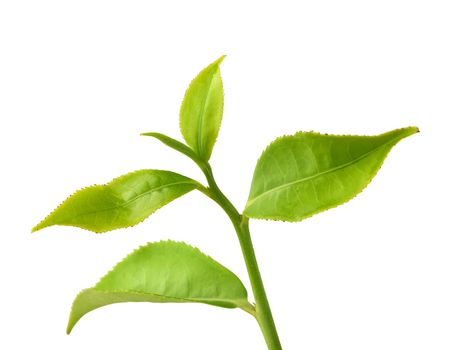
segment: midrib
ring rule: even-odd
[[[247,202],[246,207],[251,206],[254,202],[263,197],[267,195],[276,191],[279,191],[285,188],[293,186],[300,183],[308,181],[313,179],[344,168],[352,165],[356,163],[370,154],[375,152],[379,149],[397,140],[398,139],[394,139],[389,142],[387,142],[375,148],[370,151],[365,153],[351,161],[338,166],[316,174],[297,180],[289,182],[273,188],[262,193],[258,196],[251,199]]]
[[[76,218],[81,216],[103,212],[108,211],[119,208],[129,206],[129,205],[137,200],[142,197],[150,194],[161,189],[181,184],[193,184],[196,188],[196,183],[185,181],[181,181],[183,182],[176,182],[159,186],[155,188],[153,188],[140,194],[136,196],[130,200],[125,202],[118,205],[117,205],[103,209],[86,212],[78,215],[73,216],[73,218]]]
[[[214,74],[217,72],[214,72],[210,78],[208,89],[208,91],[204,99],[203,104],[198,117],[198,130],[197,141],[198,154],[202,156],[202,145],[203,147],[202,140],[202,135],[203,125],[206,107],[207,101],[211,91],[212,84],[214,79]]]

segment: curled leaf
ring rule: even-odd
[[[141,136],[149,136],[155,138],[166,145],[175,150],[185,155],[190,158],[198,164],[202,163],[202,161],[194,151],[189,147],[179,141],[172,138],[163,134],[155,132],[150,132],[146,133],[142,133]]]
[[[248,303],[246,290],[239,278],[229,270],[211,258],[202,253],[198,249],[181,242],[163,241],[155,243],[150,243],[136,250],[119,263],[93,287],[82,291],[76,298],[72,306],[67,329],[68,334],[81,317],[93,310],[106,305],[124,302],[151,302],[158,303],[173,302],[177,303],[194,302],[229,308],[239,307],[252,314],[253,306]]]

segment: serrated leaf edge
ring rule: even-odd
[[[254,316],[255,318],[255,307],[248,302],[248,293],[243,283],[237,275],[229,269],[208,255],[203,252],[198,248],[181,241],[169,240],[154,242],[149,242],[134,249],[121,260],[117,263],[103,276],[99,280],[93,287],[83,289],[77,294],[72,304],[70,312],[70,317],[79,297],[84,293],[91,290],[104,294],[123,293],[136,295],[158,297],[167,300],[167,302],[189,302],[210,304],[208,302],[224,302],[224,300],[218,299],[200,299],[182,298],[162,295],[158,294],[132,290],[104,290],[96,288],[109,274],[121,265],[134,254],[146,248],[150,248],[151,246],[172,244],[184,246],[200,254],[214,264],[229,272],[240,284],[243,287],[245,295],[245,300],[234,300],[226,302],[226,304],[232,305],[232,308],[236,307],[241,309]],[[67,334],[70,334],[74,327],[85,314],[84,314],[71,325],[71,318],[69,318],[67,329]],[[106,305],[95,308],[97,309]]]
[[[89,186],[84,187],[77,190],[65,199],[42,220],[38,224],[32,228],[32,233],[36,232],[44,228],[58,225],[60,226],[77,227],[87,231],[98,233],[110,232],[116,229],[122,229],[136,226],[144,221],[156,211],[160,209],[164,206],[170,202],[168,202],[156,208],[147,216],[134,224],[130,225],[122,226],[114,229],[104,230],[90,230],[84,227],[77,225],[73,224],[57,224],[43,225],[54,213],[56,211],[63,206],[66,201],[78,193],[82,191],[87,190],[93,188],[101,188],[106,187],[126,176],[145,171],[159,171],[173,174],[184,177],[188,180],[185,182],[179,182],[165,185],[157,188],[158,189],[165,187],[170,187],[171,185],[182,184],[193,184],[193,189],[185,193],[178,196],[173,199],[174,200],[187,193],[195,189],[203,188],[203,186],[195,180],[192,179],[180,174],[171,171],[154,169],[142,169],[127,173],[113,179],[105,184],[96,184]],[[125,203],[124,205],[113,207],[105,210],[109,210],[127,205],[129,203]],[[140,197],[138,196],[130,202]]]
[[[216,70],[220,69],[220,65],[223,61],[227,55],[223,55],[215,61],[210,64],[198,73],[190,82],[185,92],[179,112],[180,116],[186,99],[189,91],[194,81],[204,72],[211,69],[216,66]],[[203,161],[208,161],[212,153],[212,149],[208,151],[204,158],[201,153],[199,148],[201,144],[200,140],[201,136],[200,128],[202,127],[202,118],[199,118],[198,127],[198,139],[197,143],[198,149],[194,149],[191,145],[188,144],[188,141],[185,137],[182,126],[182,121],[179,117],[179,128],[183,137],[187,143],[187,144]],[[202,110],[204,111],[207,98],[207,95],[204,101]],[[221,111],[221,114],[223,114],[224,108],[224,101],[223,99]],[[219,130],[214,137],[214,144],[217,140]],[[222,78],[220,78],[221,87],[224,92]],[[210,85],[212,84],[212,80],[214,75],[218,71],[215,71],[211,78]],[[221,123],[223,118],[221,116]]]
[[[384,157],[379,168],[372,172],[370,177],[359,192],[351,196],[345,197],[340,203],[333,205],[325,205],[316,210],[312,214],[302,217],[288,218],[286,219],[282,216],[265,216],[259,215],[249,216],[247,212],[248,204],[252,201],[249,199],[242,214],[248,217],[254,219],[288,222],[299,222],[309,218],[319,213],[335,208],[348,202],[357,196],[366,189],[383,165],[387,157],[394,146],[403,139],[416,133],[420,132],[418,127],[413,126],[409,127],[395,129],[388,132],[376,135],[347,135],[343,134],[341,135],[327,134],[311,131],[307,132],[303,131],[299,131],[292,135],[284,135],[277,138],[269,144],[263,152],[258,160],[259,161],[263,155],[274,143],[283,139],[303,134],[311,134],[324,136],[345,137],[353,136],[358,137],[362,136],[367,137],[377,137],[385,134],[403,130],[411,131],[410,132],[395,139],[393,144],[390,148],[388,152]],[[378,149],[391,143],[392,142],[388,142],[376,148]],[[359,157],[357,160],[361,159],[363,157]],[[258,195],[255,200],[259,197]]]
[[[99,280],[93,288],[103,281],[110,273],[121,265],[134,254],[142,250],[143,249],[148,248],[152,246],[172,245],[173,244],[177,245],[181,245],[191,249],[200,254],[211,262],[220,267],[229,271],[232,275],[236,277],[239,282],[243,285],[242,281],[231,271],[210,256],[201,251],[200,249],[185,242],[181,241],[177,241],[168,239],[169,240],[163,240],[156,242],[149,242],[143,245],[141,245],[136,248],[128,254],[121,260],[117,263],[102,277]],[[248,294],[247,293],[246,288],[244,293]]]

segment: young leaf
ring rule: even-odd
[[[148,136],[153,137],[157,139],[166,145],[170,147],[187,156],[197,163],[199,164],[203,162],[202,161],[192,149],[184,144],[170,137],[160,133],[153,132],[149,132],[147,133],[143,133],[140,135],[144,136]]]
[[[180,128],[183,136],[187,143],[201,159],[207,161],[209,159],[220,128],[222,117],[224,100],[222,83],[219,66],[224,58],[224,55],[203,70],[199,74],[191,83],[186,91],[184,99],[181,106],[180,115]]]
[[[327,135],[311,132],[300,132],[292,136],[284,136],[271,143],[263,153],[258,161],[254,174],[249,197],[244,214],[252,218],[291,221],[299,221],[320,212],[341,204],[351,199],[364,189],[376,174],[390,150],[397,142],[419,131],[415,126],[391,131],[377,136],[345,136]]]
[[[153,302],[157,303],[172,302],[180,303],[185,302],[198,302],[228,308],[239,307],[252,314],[253,306],[247,301],[247,291],[238,277],[229,270],[211,258],[203,254],[199,250],[181,242],[163,241],[156,243],[150,243],[136,250],[119,263],[92,288],[83,290],[76,298],[73,304],[67,329],[68,334],[80,318],[90,311],[106,305],[123,302]]]
[[[104,185],[97,185],[85,188],[76,192],[67,199],[46,218],[33,228],[33,232],[49,226],[56,225],[75,226],[98,233],[136,225],[160,208],[166,204],[201,185],[194,180],[173,172],[158,170],[140,170],[119,177]]]

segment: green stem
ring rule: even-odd
[[[248,218],[241,215],[219,188],[214,179],[211,167],[207,162],[200,167],[205,175],[209,185],[208,191],[202,191],[219,204],[229,217],[236,231],[244,258],[254,296],[256,305],[255,316],[261,329],[269,350],[280,350],[282,349],[273,318],[259,269],[254,250],[249,230],[249,223]]]
[[[248,272],[254,295],[256,304],[256,316],[266,342],[270,350],[280,350],[282,349],[274,321],[260,273],[255,254],[249,230],[248,218],[242,216],[241,225],[241,235],[239,235],[239,239]]]

